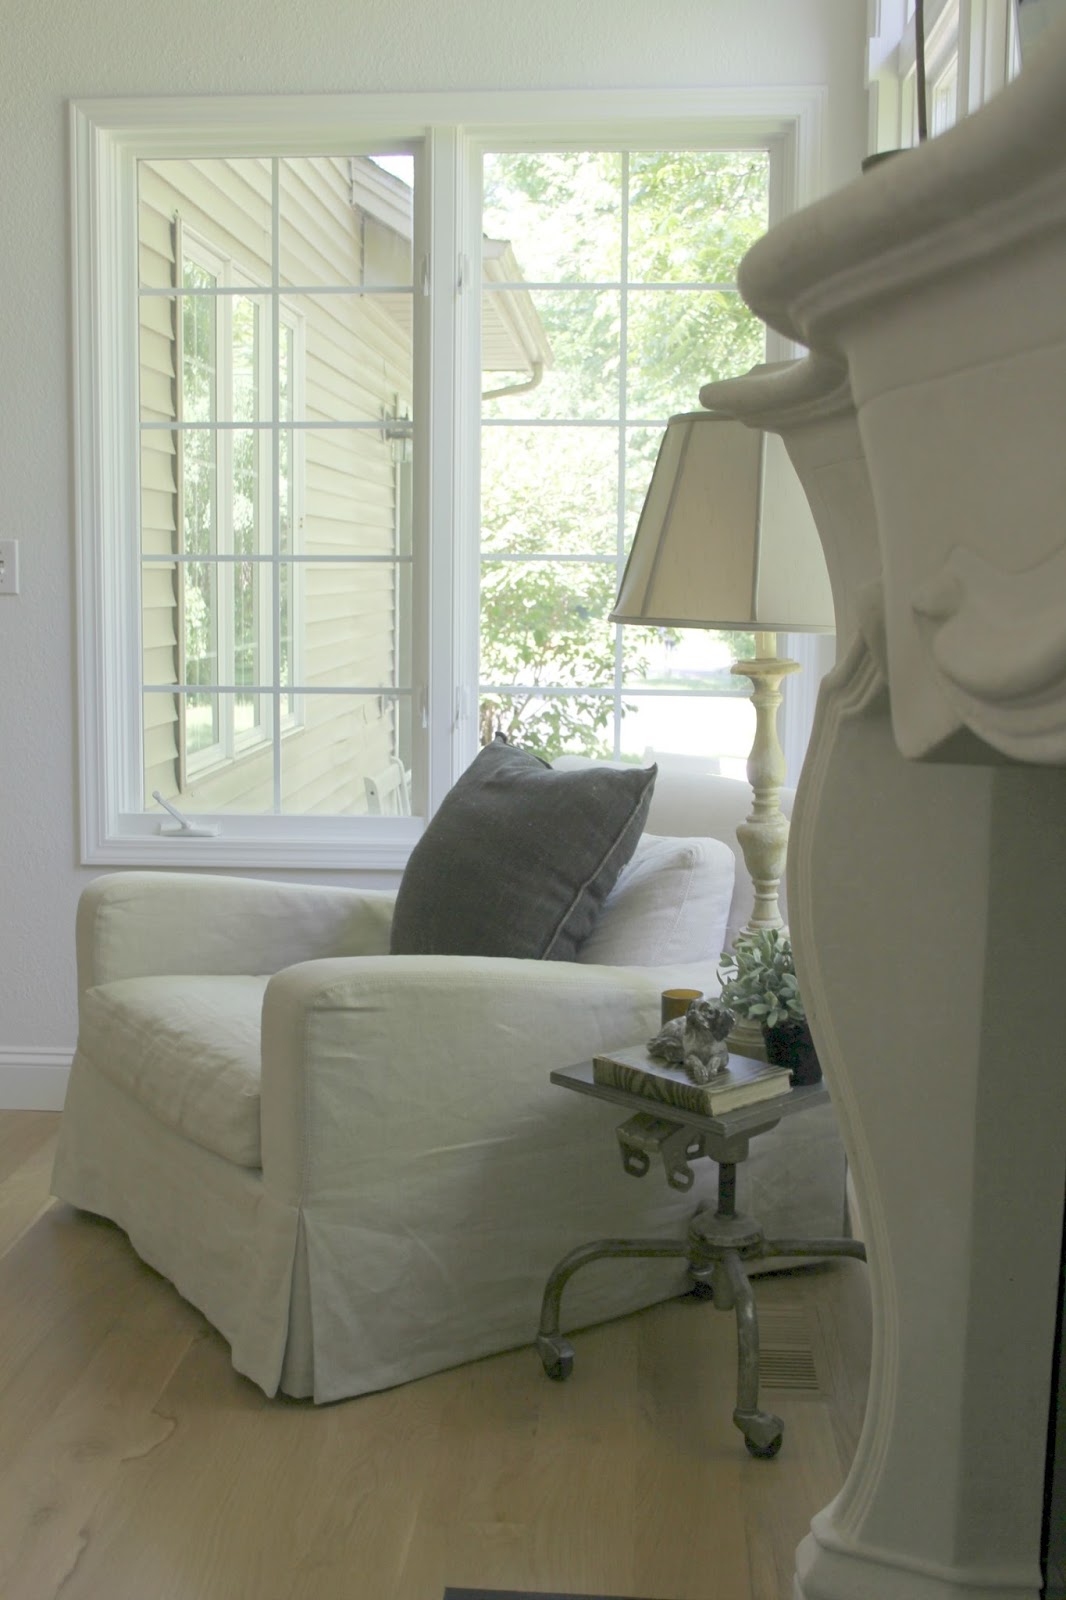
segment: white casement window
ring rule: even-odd
[[[934,138],[987,102],[1015,75],[1019,65],[1018,49],[1017,0],[925,0],[924,21],[927,135]],[[868,75],[870,151],[907,148],[919,143],[918,115],[916,17],[914,0],[872,0]]]
[[[772,219],[819,193],[821,90],[650,95],[389,96],[265,101],[85,102],[72,107],[83,856],[87,862],[396,869],[479,743],[499,727],[548,757],[572,751],[638,760],[647,752],[709,755],[742,772],[751,708],[726,668],[745,640],[616,628],[606,622],[666,417],[697,405],[700,384],[794,353],[748,313],[735,288],[738,259]],[[181,833],[157,795],[193,823]]]

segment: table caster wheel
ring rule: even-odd
[[[766,1446],[760,1445],[746,1437],[745,1444],[749,1454],[755,1459],[773,1459],[779,1452],[783,1442],[783,1434],[780,1434]]]
[[[755,1410],[734,1412],[734,1422],[744,1435],[745,1445],[750,1455],[757,1459],[771,1459],[777,1455],[783,1442],[784,1424],[781,1418],[776,1415]]]
[[[563,1381],[569,1377],[572,1371],[574,1355],[572,1347],[568,1341],[557,1335],[538,1335],[536,1343],[545,1373],[552,1381]]]

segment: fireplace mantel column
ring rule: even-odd
[[[744,297],[767,322],[812,350],[806,361],[704,389],[702,402],[782,434],[806,488],[823,540],[838,613],[839,663],[825,682],[793,818],[787,878],[797,965],[854,1172],[870,1255],[874,1334],[870,1398],[856,1458],[840,1496],[817,1516],[797,1555],[796,1600],[1036,1600],[1066,1165],[1066,1075],[1061,1014],[1066,980],[1066,400],[1066,28],[1057,29],[1036,64],[982,113],[770,231],[743,262]]]

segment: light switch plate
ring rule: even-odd
[[[19,591],[18,540],[0,540],[0,595],[17,595]]]

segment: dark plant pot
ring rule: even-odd
[[[790,1080],[793,1086],[816,1084],[821,1081],[822,1072],[808,1023],[804,1021],[783,1023],[771,1028],[763,1026],[767,1058],[771,1064],[790,1068]]]

